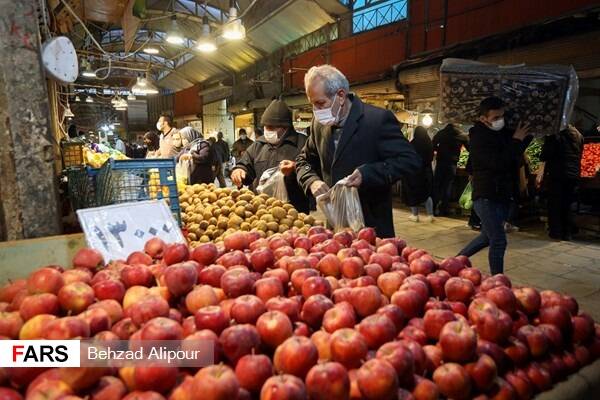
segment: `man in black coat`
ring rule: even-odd
[[[462,146],[468,147],[468,136],[464,134],[452,124],[448,124],[434,136],[432,143],[433,145],[433,150],[436,154],[436,163],[434,179],[434,209],[439,206],[439,215],[443,216],[448,215],[448,207],[451,193],[452,185],[456,175],[456,170]]]
[[[532,139],[529,135],[529,127],[519,125],[515,131],[507,129],[504,124],[505,105],[501,99],[494,97],[483,99],[480,105],[480,118],[469,131],[470,141],[470,159],[472,171],[472,192],[473,206],[482,223],[481,233],[458,254],[462,255],[471,256],[486,247],[490,247],[488,258],[492,276],[504,272],[504,255],[507,245],[506,234],[503,226],[508,216],[509,206],[515,192],[514,188],[518,181],[518,170],[523,153]]]
[[[363,103],[357,96],[349,93],[349,83],[345,76],[333,66],[323,65],[309,69],[305,77],[305,85],[308,99],[313,106],[314,117],[310,129],[311,133],[303,150],[297,158],[296,170],[299,182],[307,193],[312,193],[315,197],[328,191],[330,187],[342,179],[348,177],[347,185],[358,188],[366,225],[375,228],[379,237],[394,237],[391,185],[404,175],[416,172],[421,167],[421,160],[412,147],[401,133],[399,124],[392,112]]]
[[[250,186],[255,191],[262,175],[267,169],[278,167],[285,177],[284,179],[288,200],[299,212],[309,213],[309,200],[298,184],[295,171],[295,159],[304,146],[307,138],[303,135],[296,132],[292,124],[292,113],[283,100],[273,100],[266,109],[261,118],[261,123],[264,127],[264,134],[256,139],[246,150],[237,163],[231,174],[232,182],[239,187],[244,183]]]

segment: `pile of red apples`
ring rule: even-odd
[[[119,368],[0,368],[0,400],[123,400],[246,400],[439,399],[530,399],[597,359],[600,354],[600,328],[587,313],[580,312],[575,298],[549,290],[539,291],[530,287],[514,287],[505,275],[488,276],[473,267],[466,256],[436,260],[424,250],[408,247],[402,239],[377,239],[374,229],[334,233],[322,227],[312,227],[306,236],[291,230],[266,239],[253,232],[237,232],[227,236],[221,244],[205,243],[191,250],[184,244],[167,244],[156,238],[148,241],[143,251],[133,253],[126,259],[106,264],[98,252],[89,248],[78,251],[69,269],[53,265],[37,269],[26,279],[14,280],[0,289],[0,334],[3,339],[65,339],[86,338],[132,340],[182,340],[190,345],[200,339],[214,343],[215,365],[195,369],[149,365]]]

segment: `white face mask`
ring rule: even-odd
[[[332,113],[333,106],[338,97],[336,94],[330,107],[322,109],[313,109],[313,113],[315,118],[319,121],[319,123],[326,126],[330,126],[335,124],[338,120],[341,109],[341,105],[337,111],[336,116],[333,116],[333,111]]]
[[[246,140],[247,136],[245,135],[240,135],[240,139],[242,140]]]
[[[276,130],[273,130],[273,131],[265,129],[264,132],[264,137],[267,142],[271,144],[275,144],[279,142],[278,134]]]
[[[163,124],[159,122],[156,123],[156,126],[157,130],[162,132],[162,128]]]
[[[505,125],[505,121],[504,118],[501,118],[491,123],[490,128],[495,131],[499,131],[503,129]]]

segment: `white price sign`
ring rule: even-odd
[[[78,210],[77,214],[87,242],[88,246],[101,252],[105,260],[126,259],[133,251],[141,251],[148,240],[157,236],[167,243],[185,243],[185,239],[165,200],[150,200],[141,202],[125,203],[108,206]]]

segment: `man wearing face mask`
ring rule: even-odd
[[[167,114],[162,114],[155,126],[160,133],[160,141],[159,150],[156,158],[172,158],[179,154],[179,153],[183,147],[181,135],[177,129],[173,127],[173,120],[171,116]]]
[[[421,160],[401,132],[400,125],[392,112],[363,103],[358,97],[350,93],[348,79],[337,69],[329,64],[310,68],[305,77],[305,87],[308,99],[313,106],[314,117],[310,129],[311,133],[303,150],[297,158],[296,170],[300,184],[307,193],[312,193],[315,197],[326,192],[335,183],[348,176],[347,185],[358,188],[366,225],[375,228],[379,237],[394,237],[394,230],[392,216],[392,196],[391,185],[405,175],[411,175],[421,169]]]
[[[231,154],[237,159],[241,158],[247,150],[254,142],[254,141],[248,138],[246,130],[243,128],[241,128],[238,133],[240,138],[233,143]]]
[[[462,255],[471,256],[486,247],[490,247],[488,256],[490,269],[492,275],[503,273],[504,267],[504,255],[507,245],[504,223],[508,216],[509,206],[518,183],[518,171],[522,155],[533,138],[529,135],[529,128],[527,124],[523,125],[519,124],[516,130],[512,131],[506,128],[504,119],[505,105],[503,101],[495,96],[482,100],[479,109],[480,118],[469,131],[470,145],[470,159],[472,171],[472,192],[473,206],[481,221],[481,233],[458,254]]]
[[[244,153],[231,174],[232,182],[239,187],[245,184],[255,190],[264,171],[271,168],[279,167],[285,178],[289,201],[299,212],[309,213],[309,200],[297,183],[295,168],[295,159],[303,147],[307,138],[295,131],[292,122],[292,113],[283,100],[278,99],[272,101],[266,109],[261,119],[261,123],[264,127],[264,134],[258,138]]]

